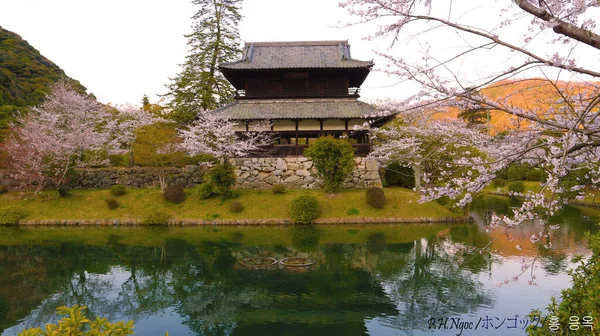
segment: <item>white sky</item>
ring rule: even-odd
[[[71,0],[0,0],[0,26],[18,34],[65,71],[68,76],[78,80],[102,102],[139,104],[143,94],[148,94],[152,103],[158,100],[157,94],[163,94],[167,91],[165,84],[180,71],[180,66],[188,52],[184,34],[191,32],[191,16],[199,9],[188,0],[113,0],[93,1]],[[369,41],[362,39],[374,32],[374,25],[342,28],[334,28],[341,22],[348,22],[352,20],[346,10],[338,7],[338,0],[244,0],[242,12],[244,18],[239,28],[243,41],[277,41],[350,39],[353,58],[364,60],[375,59],[376,67],[384,65],[383,60],[374,55],[373,49],[384,50],[389,44],[380,40]],[[372,72],[362,87],[361,96],[366,100],[388,97],[400,97],[406,95],[406,88],[391,85],[398,81],[382,73]],[[489,70],[492,64],[505,62],[511,56],[494,54],[495,59],[491,58],[471,60],[467,59],[457,66],[464,72],[477,76]],[[455,52],[456,46],[465,43],[455,35],[434,32],[433,42],[440,53]],[[424,46],[423,40],[413,39],[411,48],[402,43],[394,49],[394,53],[406,59],[418,58]],[[460,18],[484,26],[490,22],[490,8],[484,9],[471,3],[476,9],[462,11],[468,13]]]

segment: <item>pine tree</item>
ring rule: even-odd
[[[237,60],[241,56],[240,39],[238,29],[238,25],[241,19],[239,11],[242,0],[193,0],[192,2],[200,7],[199,11],[192,17],[194,21],[192,25],[193,33],[187,35],[190,52],[183,66],[182,72],[172,79],[172,83],[168,86],[170,91],[167,95],[171,100],[169,104],[172,118],[179,123],[185,124],[193,121],[199,108],[211,110],[224,105],[232,101],[234,96],[234,89],[219,71],[218,65],[222,63]]]

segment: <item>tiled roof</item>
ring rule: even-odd
[[[363,61],[352,59],[350,53],[350,46],[347,40],[343,41],[311,41],[289,42],[258,42],[246,43],[242,60],[221,64],[220,67],[224,69],[274,69],[297,68],[368,68],[373,66],[373,61]]]
[[[250,100],[240,100],[214,111],[223,117],[230,120],[275,119],[307,119],[330,118],[367,118],[374,115],[378,112],[373,106],[357,100],[340,98],[341,99],[272,99]]]

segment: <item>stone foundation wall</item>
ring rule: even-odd
[[[144,188],[157,186],[159,182],[157,170],[151,167],[134,167],[130,168],[114,167],[106,168],[93,168],[79,169],[75,170],[75,175],[70,184],[72,188],[77,189],[96,189],[94,188],[106,189],[116,184],[121,184],[133,188]],[[178,185],[187,188],[191,188],[198,184],[203,182],[203,177],[208,168],[204,166],[189,165],[182,167],[171,167],[167,168],[167,182],[171,185]],[[18,184],[13,173],[9,171],[0,171],[0,183],[10,189],[18,189]]]
[[[288,157],[286,158],[241,158],[229,160],[235,167],[237,187],[242,188],[268,189],[275,184],[282,184],[291,189],[314,189],[322,187],[322,181],[317,177],[317,173],[312,161],[305,157]],[[149,167],[135,167],[131,168],[110,167],[102,168],[77,169],[71,183],[72,188],[79,189],[109,188],[113,185],[120,184],[134,188],[154,187],[158,185],[158,175],[156,169]],[[363,188],[382,185],[377,166],[375,162],[364,158],[355,158],[356,166],[351,177],[344,181],[342,188]],[[189,165],[181,168],[175,167],[167,168],[168,184],[190,188],[203,182],[203,176],[209,168],[204,166]],[[12,173],[8,171],[0,171],[0,183],[10,189],[17,189],[18,185]]]
[[[231,159],[230,162],[236,167],[237,186],[243,188],[248,188],[265,189],[270,187],[275,184],[284,184],[287,188],[296,189],[300,188],[307,189],[313,189],[322,187],[322,182],[317,176],[317,172],[312,161],[305,157],[287,157],[285,158],[243,158]],[[382,187],[381,180],[379,174],[377,165],[374,161],[359,157],[355,158],[356,166],[351,177],[344,181],[342,188],[363,188],[375,186]]]

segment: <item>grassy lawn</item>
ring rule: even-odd
[[[600,205],[600,190],[590,188],[586,187],[584,190],[585,194],[584,198],[581,202],[589,204]],[[535,192],[539,192],[541,189],[541,183],[536,181],[522,181],[525,188],[525,192],[530,191]],[[508,187],[509,181],[505,186],[501,187],[494,187],[490,185],[486,187],[483,191],[485,193],[498,193],[508,194]],[[551,192],[547,191],[545,192],[549,196]]]
[[[434,202],[419,204],[417,194],[411,190],[400,188],[385,188],[387,202],[384,209],[373,209],[366,204],[365,189],[345,190],[331,196],[321,190],[288,190],[283,194],[274,194],[267,190],[240,190],[237,198],[224,201],[218,198],[201,200],[194,190],[187,190],[187,199],[181,204],[172,204],[164,201],[159,189],[129,189],[126,195],[118,197],[111,196],[109,190],[74,190],[69,197],[59,198],[56,192],[43,192],[37,196],[28,198],[17,192],[10,192],[0,196],[0,208],[15,207],[26,213],[24,220],[77,220],[142,219],[155,210],[170,214],[175,219],[289,219],[288,209],[293,198],[302,195],[312,195],[318,198],[322,209],[321,218],[338,218],[349,217],[347,211],[351,208],[357,209],[359,213],[353,217],[404,218],[408,219],[422,217],[457,217],[461,216]],[[108,198],[117,199],[121,204],[116,210],[109,210],[104,200]],[[235,201],[242,203],[245,209],[239,213],[230,212],[230,204]]]

